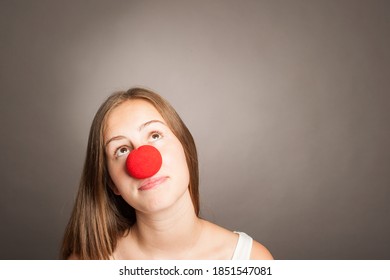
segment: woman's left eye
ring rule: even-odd
[[[156,141],[162,138],[162,134],[160,132],[154,131],[156,132],[152,132],[150,135],[151,142],[152,141]]]

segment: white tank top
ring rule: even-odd
[[[233,233],[237,233],[239,236],[237,244],[233,255],[232,260],[249,260],[250,258],[253,240],[251,237],[246,234],[242,232],[236,232],[236,231]]]

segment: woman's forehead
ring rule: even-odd
[[[115,108],[108,114],[105,129],[107,133],[113,130],[120,129],[124,126],[128,128],[134,127],[138,127],[144,123],[153,120],[158,120],[164,122],[163,118],[156,108],[149,102],[145,100],[139,99],[132,100],[127,100],[122,103]]]

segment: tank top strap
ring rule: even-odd
[[[239,236],[237,244],[233,255],[232,260],[249,260],[250,258],[252,247],[253,239],[249,236],[246,234],[242,232],[238,232],[234,231],[234,233],[238,234]]]

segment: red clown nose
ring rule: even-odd
[[[128,156],[126,161],[126,165],[128,173],[133,177],[138,179],[142,179],[150,177],[157,173],[161,167],[162,163],[162,157],[160,153],[157,149],[152,146],[148,145],[144,145],[139,147],[139,148],[132,151]]]

